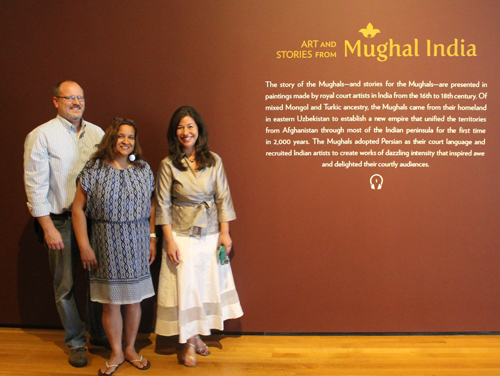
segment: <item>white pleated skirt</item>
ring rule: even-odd
[[[166,242],[163,243],[162,262],[159,281],[157,316],[155,332],[160,335],[168,336],[179,335],[179,342],[184,343],[194,335],[211,335],[211,329],[223,330],[223,322],[228,319],[233,319],[241,317],[243,313],[235,286],[230,264],[222,265],[218,262],[216,257],[219,234],[200,237],[179,236],[173,232],[175,242],[179,247],[181,263],[177,266],[169,261],[166,252]]]

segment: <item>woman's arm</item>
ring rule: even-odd
[[[229,222],[236,219],[236,216],[231,196],[228,182],[223,165],[222,160],[218,157],[217,165],[214,167],[216,175],[215,182],[215,200],[217,208],[217,214],[219,223]]]
[[[222,161],[218,156],[218,162],[216,166],[216,188],[215,199],[217,207],[217,213],[220,224],[220,231],[218,243],[219,248],[222,244],[226,249],[226,255],[230,254],[232,247],[232,240],[229,231],[229,221],[236,219],[236,215],[234,209],[227,179]]]
[[[172,172],[166,158],[160,164],[157,175],[156,188],[156,208],[155,212],[156,218],[156,223],[161,226],[164,239],[166,243],[166,251],[169,260],[177,266],[180,262],[180,254],[179,249],[173,238],[172,227],[170,218],[171,202],[171,192],[173,179]]]
[[[177,245],[173,239],[172,228],[170,224],[168,225],[162,225],[162,230],[164,238],[166,242],[167,248],[167,253],[169,260],[173,263],[177,265],[180,263],[180,254],[179,249]]]
[[[72,215],[73,221],[73,226],[78,244],[79,245],[83,268],[89,270],[93,269],[98,269],[98,264],[93,250],[90,246],[87,229],[87,223],[85,215],[85,210],[87,202],[87,195],[80,182],[78,182],[77,189],[73,205]]]

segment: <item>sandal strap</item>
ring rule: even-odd
[[[128,362],[138,362],[142,364],[143,356],[141,355],[140,359],[136,360],[131,360]]]
[[[198,353],[200,352],[204,352],[206,348],[207,351],[208,349],[208,348],[206,344],[205,345],[199,348],[196,348],[196,352]],[[198,335],[195,336],[196,339],[200,339],[201,340],[200,336]]]

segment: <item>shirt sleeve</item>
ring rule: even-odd
[[[150,183],[150,188],[151,192],[154,192],[155,188],[155,182],[154,175],[149,165],[147,165],[149,177]]]
[[[91,194],[92,193],[94,180],[91,176],[91,170],[92,166],[90,161],[88,161],[82,170],[78,175],[76,181],[77,184],[79,180],[83,188],[87,194]]]
[[[156,202],[155,221],[156,225],[167,225],[171,224],[171,217],[170,213],[171,209],[171,196],[172,184],[173,178],[171,168],[168,163],[167,160],[163,160],[160,164],[157,175],[156,190]]]
[[[40,132],[34,131],[29,134],[26,138],[24,148],[24,175],[25,187],[27,198],[27,206],[32,216],[37,217],[45,216],[50,214],[51,207],[48,199],[49,191],[50,174],[49,159],[46,140]]]
[[[232,221],[236,219],[236,216],[230,192],[229,186],[223,165],[222,161],[219,156],[216,160],[216,187],[215,200],[217,208],[218,218],[219,223]]]

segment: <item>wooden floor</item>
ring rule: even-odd
[[[151,361],[152,367],[143,373],[127,363],[120,366],[115,375],[128,375],[161,376],[176,375],[230,376],[245,375],[251,376],[312,375],[359,375],[408,376],[412,375],[489,376],[500,376],[500,336],[493,335],[415,336],[224,336],[213,336],[205,339],[212,353],[206,358],[198,356],[198,368],[188,368],[177,363],[175,352],[175,343],[172,339],[151,334],[139,334],[137,346],[141,353]],[[41,330],[0,328],[0,375],[46,376],[51,375],[97,375],[97,370],[107,359],[110,351],[89,345],[88,350],[89,365],[82,368],[73,368],[67,362],[67,352],[63,340],[64,332],[57,330]]]

